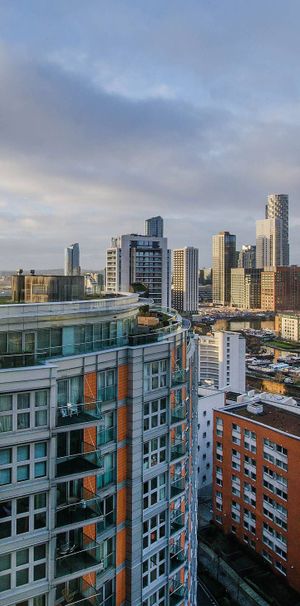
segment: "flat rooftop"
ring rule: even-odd
[[[254,403],[263,405],[263,413],[255,414],[247,409],[247,403],[223,409],[224,412],[228,412],[240,417],[244,418],[269,427],[273,429],[299,437],[300,437],[300,414],[292,411],[287,410],[278,406],[267,403],[259,400]]]

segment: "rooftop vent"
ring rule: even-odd
[[[30,272],[30,273],[32,276],[35,275],[35,269],[31,269]]]
[[[257,415],[263,414],[264,411],[263,404],[262,402],[252,402],[247,405],[247,411],[252,414]]]

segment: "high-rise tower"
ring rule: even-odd
[[[212,255],[213,265],[212,271],[213,297],[213,302],[217,304],[226,305],[230,305],[231,273],[231,269],[237,266],[236,251],[236,236],[225,231],[213,236],[212,244],[213,243]]]
[[[268,219],[258,220],[256,223],[256,267],[258,268],[282,266],[283,262],[282,236],[282,220],[278,218]]]
[[[65,253],[64,274],[65,276],[80,275],[80,249],[78,243],[74,243],[65,248]]]
[[[282,265],[289,265],[289,200],[287,194],[270,194],[268,197],[268,201],[266,207],[266,219],[275,219],[273,218],[281,219],[282,223],[282,240],[281,244],[282,248]]]
[[[156,216],[145,220],[145,235],[149,236],[153,236],[162,238],[163,236],[163,218],[160,216]]]
[[[198,309],[198,290],[199,286],[198,281],[198,249],[193,247],[184,247],[184,248],[173,250],[173,274],[172,297],[172,306],[179,311],[190,312],[196,312]]]

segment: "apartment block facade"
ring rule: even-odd
[[[197,536],[197,511],[195,458],[197,422],[196,366],[194,341],[182,324],[180,317],[169,311],[170,324],[146,334],[135,333],[140,304],[136,294],[76,303],[1,306],[0,315],[0,574],[0,606],[171,606],[175,605],[196,606]]]
[[[299,500],[300,430],[300,412],[297,407],[263,401],[258,398],[251,402],[243,402],[214,412],[214,461],[213,484],[213,514],[215,523],[227,534],[233,534],[236,538],[258,554],[268,563],[275,573],[285,578],[295,590],[300,591],[300,574],[299,551],[300,530],[298,506]]]
[[[236,241],[236,236],[226,231],[224,231],[212,237],[212,260],[213,264],[212,271],[212,291],[213,301],[215,304],[226,305],[230,305],[231,296],[230,292],[231,286],[231,269],[237,266]]]
[[[261,304],[261,269],[255,269],[235,268],[231,270],[231,306],[241,309],[259,309]]]
[[[186,247],[173,250],[173,268],[172,291],[172,306],[179,311],[186,312],[196,312],[198,309],[198,290],[199,286],[198,279],[198,264],[199,252],[197,248],[191,247]]]
[[[300,311],[300,267],[293,265],[286,267],[274,267],[266,268],[261,274],[261,309],[273,311]]]
[[[199,382],[201,386],[213,387],[216,389],[223,389],[227,388],[238,393],[244,393],[245,389],[245,374],[246,370],[245,361],[245,354],[246,348],[244,336],[236,332],[226,331],[215,331],[214,333],[205,335],[198,335],[199,365]]]

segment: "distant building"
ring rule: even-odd
[[[289,200],[287,194],[270,194],[268,197],[268,201],[266,207],[266,219],[270,219],[277,218],[282,221],[282,258],[281,263],[284,267],[289,265]]]
[[[259,309],[261,304],[261,269],[255,269],[235,268],[231,270],[231,306],[241,309]]]
[[[228,387],[232,391],[242,393],[245,391],[245,375],[246,371],[245,362],[245,340],[240,333],[228,331],[217,331],[212,334],[198,336],[199,358],[199,382],[201,386],[213,387],[217,389],[223,389]]]
[[[213,410],[223,408],[225,404],[225,393],[216,389],[199,386],[198,389],[198,448],[197,459],[198,491],[200,496],[211,496],[212,491],[213,463]]]
[[[266,268],[261,274],[261,310],[278,311],[300,311],[300,267],[295,265],[291,266]]]
[[[268,219],[258,220],[256,223],[256,267],[259,268],[281,266],[283,260],[282,237],[282,220],[279,218],[272,218]]]
[[[160,216],[156,216],[145,220],[145,235],[148,236],[152,237],[153,236],[161,238],[163,237],[163,218]]]
[[[75,243],[65,248],[65,253],[64,276],[73,276],[80,275],[80,251],[78,243]]]
[[[198,299],[199,303],[211,303],[212,301],[212,285],[210,284],[206,284],[202,285],[199,285]]]
[[[213,514],[215,523],[227,534],[234,534],[237,539],[263,558],[276,574],[283,577],[296,591],[300,592],[300,570],[299,549],[300,537],[299,514],[299,472],[300,450],[300,409],[292,398],[277,397],[270,394],[259,395],[254,397],[242,396],[237,399],[237,404],[223,408],[214,412],[214,426],[213,449],[214,456],[213,487]]]
[[[212,268],[210,267],[206,268],[206,267],[199,269],[199,286],[202,285],[211,284],[212,282]]]
[[[90,273],[84,274],[85,288],[85,293],[90,296],[93,295],[97,295],[101,294],[102,291],[103,293],[105,287],[104,282],[104,273],[96,272],[92,272]]]
[[[215,304],[226,305],[230,305],[231,271],[232,268],[236,267],[236,236],[231,234],[227,231],[223,231],[218,234],[213,236],[212,243],[212,255],[213,261],[212,274],[213,296],[213,301]]]
[[[134,234],[127,234],[112,239],[111,247],[107,249],[106,256],[106,290],[109,292],[129,292],[133,285],[137,283],[143,284],[149,297],[153,299],[156,304],[170,307],[170,255],[167,244],[167,238]]]
[[[12,298],[14,303],[42,303],[81,300],[84,299],[84,276],[66,276],[36,275],[33,273],[29,275],[20,274],[12,276]]]
[[[172,292],[172,306],[179,311],[186,312],[194,312],[198,310],[198,249],[193,247],[185,247],[183,248],[173,250],[173,269]]]
[[[300,340],[300,313],[296,314],[297,313],[282,313],[276,316],[275,323],[275,328],[282,338],[292,341],[299,342]]]
[[[239,250],[238,265],[239,268],[252,269],[256,268],[256,245],[252,245],[248,244],[250,245],[242,245],[242,247],[240,251]]]

